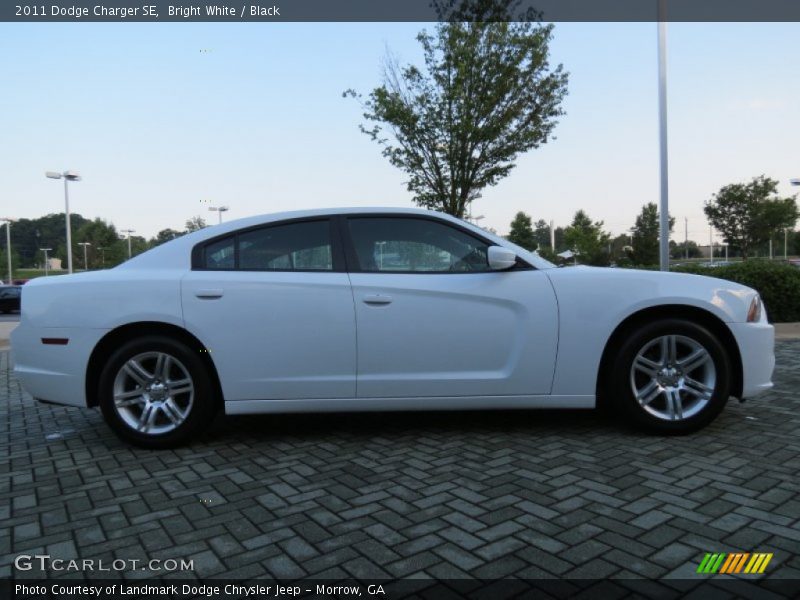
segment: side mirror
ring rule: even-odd
[[[513,267],[516,263],[517,256],[513,251],[503,247],[494,245],[496,246],[490,246],[487,251],[488,263],[491,270],[505,270]]]

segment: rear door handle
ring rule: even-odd
[[[217,299],[223,296],[224,292],[222,289],[200,289],[195,291],[195,296],[202,299]]]
[[[391,296],[384,295],[378,294],[371,294],[367,295],[363,298],[363,302],[370,305],[384,305],[391,304],[392,300]]]

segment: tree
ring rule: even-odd
[[[363,103],[365,120],[375,124],[370,128],[361,124],[361,131],[383,147],[383,154],[394,166],[408,173],[407,189],[414,194],[414,201],[421,206],[463,217],[468,206],[488,186],[493,186],[509,174],[518,155],[546,143],[562,113],[561,104],[566,94],[568,78],[561,65],[551,69],[548,59],[553,26],[530,21],[512,22],[507,2],[480,0],[463,3],[459,12],[452,12],[436,26],[434,35],[423,30],[417,37],[424,53],[424,67],[400,66],[395,58],[386,57],[383,84],[372,91]],[[352,89],[343,94],[360,98]]]
[[[530,251],[537,249],[538,245],[534,235],[534,231],[532,227],[532,220],[530,216],[521,211],[519,211],[511,223],[508,240]]]
[[[544,248],[550,248],[551,244],[550,231],[550,226],[544,219],[539,219],[534,226],[534,238],[537,244],[537,247],[540,251]]]
[[[660,217],[657,205],[651,202],[644,205],[640,214],[636,217],[635,224],[631,231],[633,239],[630,255],[632,262],[637,265],[654,265],[659,264],[660,252],[659,248],[660,230]],[[675,218],[669,217],[669,227],[670,233],[674,226]]]
[[[152,238],[149,243],[151,247],[154,247],[162,244],[177,238],[187,233],[179,231],[169,228],[159,231],[156,237]]]
[[[189,233],[200,230],[201,229],[207,227],[207,223],[203,218],[199,216],[195,216],[187,220],[185,224],[186,231]]]
[[[730,184],[723,187],[706,204],[704,208],[707,217],[712,226],[721,232],[729,245],[740,250],[743,258],[746,260],[754,247],[769,240],[771,236],[785,228],[793,228],[800,214],[794,197],[786,198],[777,198],[777,181],[762,175],[745,184]]]
[[[565,229],[564,236],[568,247],[578,254],[578,259],[584,264],[604,266],[609,264],[609,256],[608,247],[610,239],[610,235],[602,230],[603,222],[593,222],[583,210],[578,210],[575,215],[571,225]]]
[[[82,242],[88,242],[92,245],[87,247],[87,257],[89,261],[89,268],[97,269],[116,265],[122,260],[123,256],[118,232],[113,224],[108,223],[99,217],[91,221],[87,221],[73,234],[73,254],[76,264],[83,266],[83,250],[77,243]]]
[[[688,242],[672,243],[671,241],[670,250],[670,257],[677,260],[688,258],[698,258],[701,256],[701,252],[696,242],[689,240]]]

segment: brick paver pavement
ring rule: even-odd
[[[676,439],[642,435],[593,412],[442,413],[220,417],[208,434],[188,448],[157,452],[130,448],[111,435],[97,411],[62,408],[37,403],[22,391],[8,368],[8,353],[0,352],[0,463],[0,575],[9,576],[14,555],[44,553],[63,559],[192,558],[196,569],[190,576],[361,578],[406,577],[690,577],[705,552],[736,551],[775,552],[766,577],[800,578],[800,395],[800,341],[779,342],[775,391],[741,405],[733,400],[714,424],[700,433]],[[152,571],[132,571],[123,577],[154,577]],[[35,570],[24,575],[38,577],[46,574]]]

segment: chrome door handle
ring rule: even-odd
[[[217,299],[223,296],[224,292],[222,289],[201,289],[195,291],[195,296],[202,299]]]
[[[391,296],[384,295],[378,294],[370,294],[372,295],[367,295],[363,298],[363,302],[370,305],[384,305],[391,304],[392,300]]]

